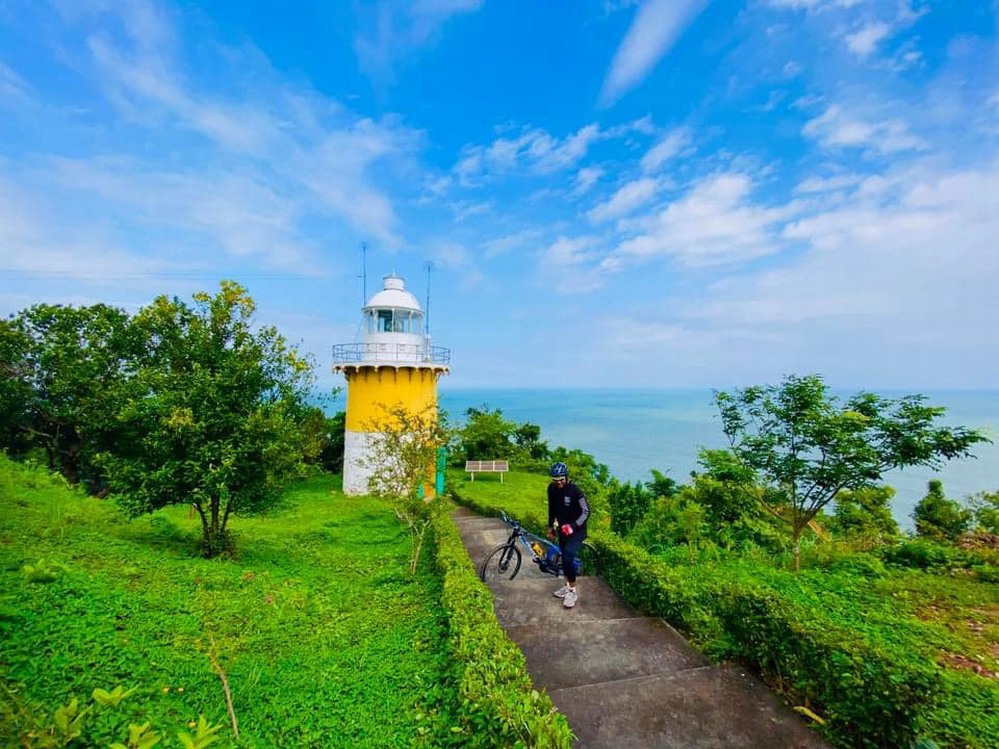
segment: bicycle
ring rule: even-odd
[[[558,577],[563,574],[561,550],[557,544],[547,539],[527,531],[520,523],[503,512],[500,518],[512,529],[507,540],[490,551],[479,566],[479,578],[484,582],[500,579],[513,580],[520,570],[522,562],[522,553],[517,544],[518,540],[525,547],[542,572]],[[588,570],[588,574],[597,574],[598,562],[598,551],[585,540],[576,559],[576,571],[578,576],[584,568]]]

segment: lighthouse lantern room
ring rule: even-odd
[[[383,288],[368,299],[362,309],[364,327],[361,342],[333,345],[333,370],[344,375],[347,382],[347,399],[343,475],[344,493],[355,495],[368,493],[372,467],[367,464],[373,442],[379,434],[377,423],[385,418],[386,409],[401,406],[411,413],[420,414],[437,407],[436,381],[450,370],[450,350],[431,344],[423,311],[414,295],[406,290],[404,280],[394,274],[383,278]]]

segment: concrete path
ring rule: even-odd
[[[828,749],[829,745],[807,726],[802,718],[782,703],[755,678],[736,667],[713,665],[662,619],[643,616],[621,600],[600,578],[583,576],[578,581],[580,597],[574,609],[568,610],[550,593],[564,581],[540,572],[526,555],[520,572],[514,580],[491,584],[497,619],[524,654],[536,688],[545,688],[578,737],[575,747],[586,749],[722,749]],[[498,519],[481,517],[461,507],[452,516],[475,567],[492,548],[507,539],[507,527]]]

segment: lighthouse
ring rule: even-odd
[[[386,410],[401,406],[411,413],[420,414],[437,407],[437,380],[450,371],[450,350],[439,346],[432,346],[423,311],[415,296],[406,289],[404,280],[393,274],[384,277],[382,289],[371,296],[362,307],[363,333],[361,342],[333,345],[333,370],[344,375],[347,382],[347,398],[344,449],[343,490],[347,495],[367,494],[373,469],[367,462],[379,434],[378,422],[386,418]]]

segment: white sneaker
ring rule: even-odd
[[[575,589],[568,590],[563,599],[563,606],[566,608],[570,608],[574,607],[578,598],[578,595]]]
[[[564,584],[563,586],[553,592],[553,596],[560,598],[565,598],[568,593],[570,592],[570,588],[568,584]]]

